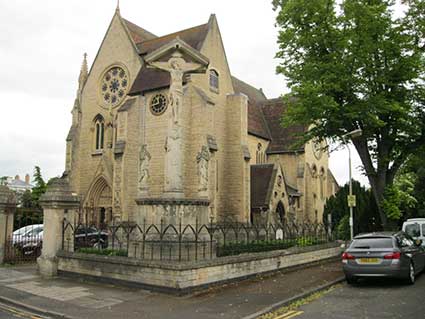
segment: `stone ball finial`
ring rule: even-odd
[[[45,194],[41,195],[40,202],[43,206],[55,205],[53,206],[71,206],[78,207],[80,202],[79,196],[72,191],[68,182],[66,178],[54,178],[49,181],[47,186],[47,190]]]
[[[6,205],[4,206],[13,205],[11,206],[16,205],[16,198],[15,193],[6,186],[2,185],[1,187],[0,185],[0,205]]]

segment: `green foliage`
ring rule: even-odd
[[[32,198],[33,204],[37,207],[39,207],[39,200],[42,195],[46,192],[47,186],[47,185],[42,177],[41,172],[41,170],[39,166],[35,166],[33,178],[34,184],[34,186],[32,190]]]
[[[350,238],[350,232],[349,219],[349,215],[346,215],[338,222],[337,227],[337,238],[344,240],[349,240]]]
[[[106,256],[120,256],[127,257],[127,251],[122,249],[118,250],[109,249],[89,248],[81,248],[76,252],[81,253],[88,254],[92,254]]]
[[[382,202],[382,208],[389,220],[397,221],[401,218],[402,214],[399,207],[401,201],[399,191],[394,185],[391,185],[386,188],[384,195],[384,199]]]
[[[395,180],[394,185],[388,186],[384,194],[384,199],[382,205],[383,210],[389,219],[395,221],[401,221],[409,217],[412,211],[414,211],[418,202],[414,196],[414,185],[416,177],[413,173],[404,173],[398,175]]]
[[[33,208],[27,209],[29,208],[18,207],[14,215],[14,229],[18,229],[25,226],[30,225],[39,224],[43,224],[43,211],[39,209]]]
[[[225,243],[227,245],[221,245],[217,247],[217,256],[220,257],[233,255],[237,255],[243,253],[247,253],[262,252],[285,249],[296,246],[301,247],[305,247],[315,245],[323,244],[327,242],[327,239],[322,239],[310,237],[300,237],[296,239],[270,240],[257,240],[249,242],[238,241]]]
[[[357,181],[352,180],[353,194],[356,195],[356,207],[353,208],[354,222],[354,230],[355,234],[372,231],[377,231],[383,229],[379,222],[379,215],[372,192],[364,187]],[[323,222],[327,224],[327,215],[331,213],[332,219],[332,230],[337,232],[337,238],[342,239],[348,239],[350,234],[348,225],[349,217],[349,208],[347,202],[347,197],[349,193],[349,186],[347,182],[334,196],[329,198],[325,205],[323,218]],[[345,229],[343,225],[347,225]]]
[[[0,185],[5,185],[8,177],[7,176],[4,176],[0,177]]]
[[[399,200],[398,205],[400,208],[401,216],[399,220],[399,225],[403,221],[409,218],[421,217],[425,217],[425,170],[423,162],[425,155],[425,146],[417,149],[415,153],[411,155],[395,179],[394,185],[398,195],[397,199]]]
[[[420,145],[425,144],[425,52],[424,48],[425,20],[425,6],[423,0],[410,0],[405,2],[407,9],[404,15],[397,17],[393,14],[394,0],[314,0],[274,0],[273,4],[278,13],[276,21],[280,30],[278,38],[279,48],[277,55],[281,62],[276,71],[285,76],[291,92],[285,98],[288,108],[283,118],[283,125],[301,124],[307,126],[314,125],[308,133],[303,136],[305,142],[313,138],[341,141],[344,134],[358,128],[363,129],[363,135],[352,140],[361,158],[372,188],[382,223],[386,225],[386,215],[382,212],[380,204],[387,186],[391,186],[395,175],[407,158]]]

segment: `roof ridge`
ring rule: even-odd
[[[265,98],[263,99],[268,100],[266,96],[262,90],[263,89],[260,89],[240,79],[233,75],[230,76],[237,81],[238,81],[252,88],[253,89],[254,89],[261,93],[261,95]]]
[[[178,31],[167,34],[157,37],[153,39],[143,41],[135,43],[139,45],[140,44],[146,43],[152,41],[160,40],[166,37],[167,37],[184,32],[192,30],[197,28],[204,27],[208,26],[208,23],[204,23],[206,24],[203,24],[192,27]]]
[[[264,123],[268,134],[271,142],[272,140],[273,142],[273,136],[272,136],[268,121],[267,121],[263,111],[263,104],[262,106],[261,102],[257,102],[256,105],[257,103],[256,107],[260,108],[259,109]]]
[[[143,32],[145,32],[149,35],[155,38],[159,37],[157,36],[151,32],[128,20],[122,17],[120,18],[124,20],[124,22],[125,22],[131,26],[132,27],[134,27],[138,29]]]

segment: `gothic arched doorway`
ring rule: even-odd
[[[283,224],[285,223],[285,211],[284,206],[282,202],[283,201],[279,201],[277,206],[276,209],[276,214],[280,223]]]
[[[86,203],[85,221],[89,223],[97,226],[102,227],[108,224],[112,219],[112,192],[111,188],[107,182],[104,177],[100,177],[92,184],[87,198]]]

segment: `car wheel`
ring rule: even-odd
[[[355,277],[350,277],[346,276],[346,280],[348,284],[352,285],[357,283],[357,278]]]
[[[413,285],[415,282],[415,271],[414,266],[412,262],[410,262],[409,268],[409,272],[408,276],[407,281],[408,284]]]

